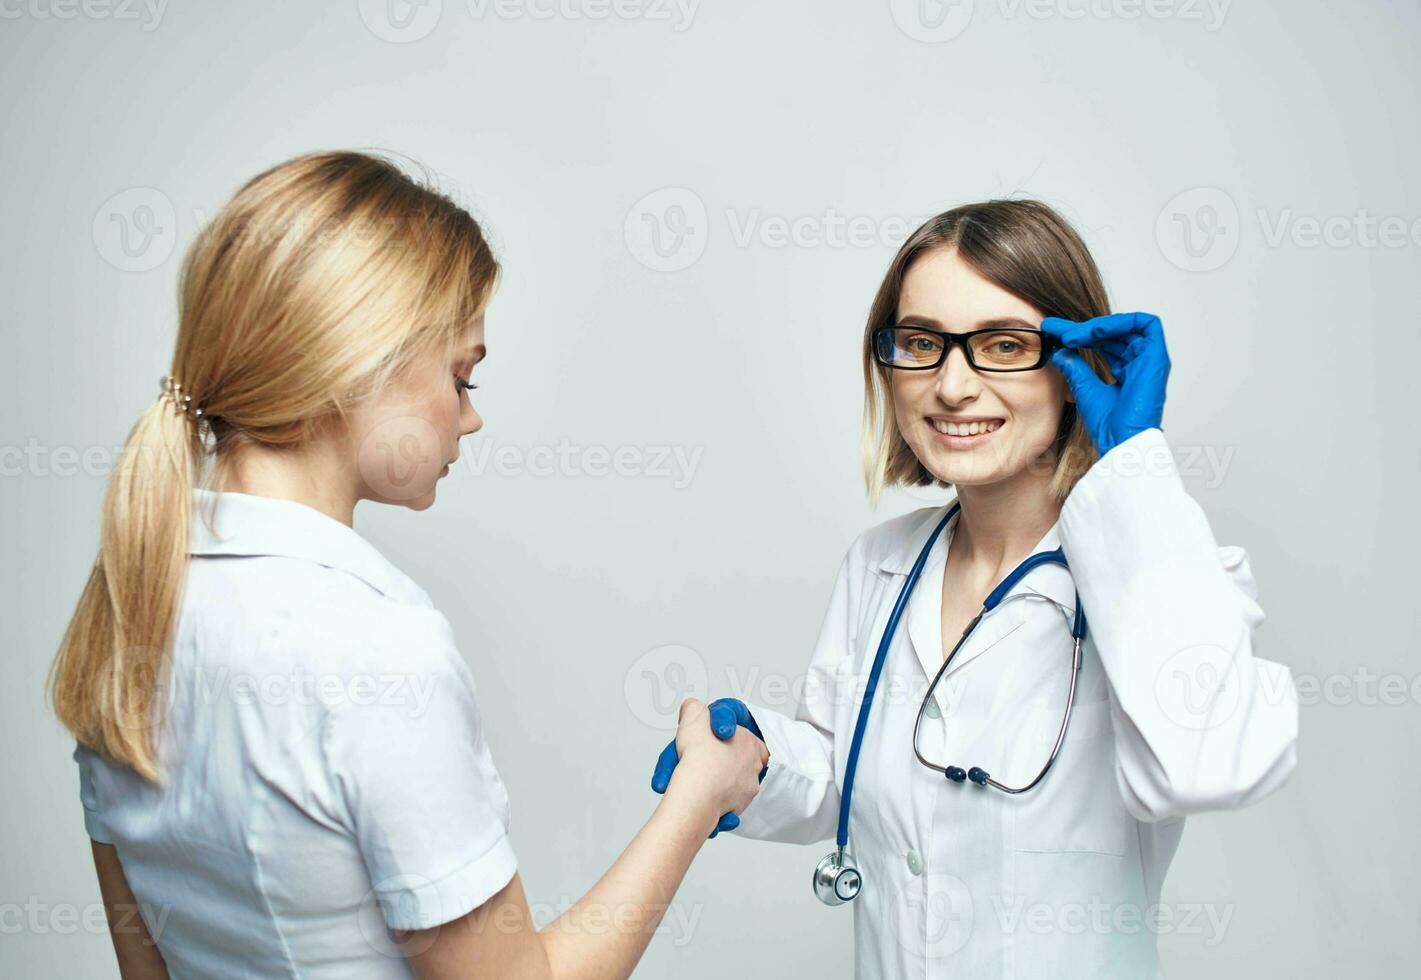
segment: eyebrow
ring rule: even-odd
[[[485,344],[480,343],[462,349],[459,354],[461,360],[473,359],[476,363],[484,359],[487,355],[487,350]]]
[[[1039,329],[1036,325],[1017,317],[997,317],[980,321],[969,330],[1020,328],[1035,330]],[[909,315],[898,319],[898,325],[915,326],[924,326],[939,330],[944,330],[941,322],[929,317],[918,315]]]

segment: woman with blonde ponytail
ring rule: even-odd
[[[233,977],[603,978],[629,976],[701,843],[754,798],[766,759],[761,742],[747,734],[723,743],[711,733],[698,702],[683,707],[677,778],[643,829],[585,898],[540,932],[532,923],[508,835],[508,800],[489,751],[471,676],[431,598],[353,529],[360,499],[426,510],[463,437],[483,426],[469,399],[470,374],[485,355],[484,315],[499,269],[478,224],[464,209],[381,156],[330,151],[292,159],[249,180],[201,233],[183,262],[177,345],[155,401],[139,416],[104,501],[99,554],[55,660],[51,691],[57,715],[76,737],[85,821],[123,977]],[[588,914],[612,925],[605,930],[576,927]]]

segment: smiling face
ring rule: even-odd
[[[458,439],[481,429],[484,422],[473,407],[464,385],[476,365],[486,355],[483,314],[477,317],[451,356],[440,346],[425,353],[409,366],[399,383],[386,388],[351,415],[351,431],[362,488],[359,498],[402,505],[418,511],[428,508],[435,500],[435,486],[459,455]]]
[[[1056,439],[1070,391],[1060,372],[1048,365],[1036,370],[1005,373],[978,371],[972,367],[960,345],[954,344],[942,364],[934,370],[889,370],[895,417],[900,433],[919,461],[938,479],[961,487],[1002,483],[1028,470],[1049,480],[1054,463],[1048,456]],[[1044,312],[979,275],[953,248],[936,248],[918,255],[904,275],[899,296],[897,323],[956,333],[1001,326],[1039,328]]]

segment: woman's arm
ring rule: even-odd
[[[684,758],[655,813],[609,870],[583,898],[540,932],[534,926],[520,877],[516,874],[500,892],[462,918],[435,928],[398,934],[397,938],[419,980],[599,980],[628,977],[645,950],[692,861],[724,811],[738,812],[756,794],[759,772],[766,760],[764,746],[746,731],[725,743],[711,733],[703,703],[688,700],[682,707],[676,746]]]
[[[1289,669],[1254,655],[1255,634],[1264,617],[1243,550],[1218,547],[1202,509],[1185,490],[1161,430],[1151,427],[1107,451],[1071,491],[1060,514],[1061,539],[1114,702],[1118,780],[1128,810],[1140,820],[1154,822],[1202,811],[1249,806],[1281,787],[1295,766],[1299,708]]]
[[[835,771],[834,748],[836,720],[853,693],[838,690],[837,676],[855,648],[854,630],[860,585],[866,574],[864,551],[866,536],[860,536],[843,559],[810,663],[794,719],[770,709],[734,701],[745,716],[735,720],[737,734],[746,730],[746,722],[756,727],[769,752],[769,765],[758,796],[740,817],[735,830],[740,836],[756,839],[807,844],[834,836],[840,799]],[[657,762],[651,783],[659,793],[678,763],[670,745]],[[731,710],[725,709],[723,736],[731,729]]]
[[[1160,821],[1199,811],[1247,806],[1281,787],[1295,766],[1299,703],[1288,668],[1253,656],[1254,634],[1264,618],[1242,549],[1219,549],[1201,507],[1186,493],[1160,426],[1171,365],[1159,317],[1138,312],[1101,316],[1079,323],[1048,316],[1040,326],[1065,344],[1051,356],[1072,388],[1080,415],[1101,457],[1070,491],[1060,514],[1060,537],[1112,695],[1118,784],[1128,810],[1141,821]],[[1114,382],[1104,382],[1074,349],[1092,349],[1107,359]]]
[[[122,980],[167,980],[168,976],[165,963],[139,911],[139,905],[128,884],[115,847],[91,840],[92,853],[106,915],[120,970]]]

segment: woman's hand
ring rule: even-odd
[[[733,726],[725,736],[714,730],[712,714],[705,704],[696,699],[688,699],[681,704],[676,738],[663,753],[662,760],[672,760],[657,791],[706,809],[713,837],[721,830],[730,830],[739,824],[738,814],[755,796],[768,761],[768,751],[762,740],[745,727]],[[663,765],[659,763],[657,776],[661,778]]]
[[[1041,322],[1041,330],[1057,338],[1068,348],[1090,348],[1105,356],[1117,383],[1109,385],[1098,377],[1087,362],[1076,351],[1062,348],[1053,353],[1050,361],[1062,372],[1074,392],[1078,411],[1100,455],[1145,429],[1161,427],[1170,362],[1160,319],[1151,314],[1137,312],[1096,317],[1080,323],[1050,316]]]
[[[424,930],[397,934],[396,939],[419,980],[446,980],[493,977],[503,980],[575,980],[630,976],[669,907],[686,872],[722,813],[742,810],[758,792],[757,774],[767,765],[768,752],[760,738],[739,727],[723,738],[712,729],[715,721],[704,703],[690,698],[681,704],[678,733],[669,750],[681,754],[660,806],[614,864],[582,898],[550,924],[537,929],[517,872],[503,889],[460,919]]]

